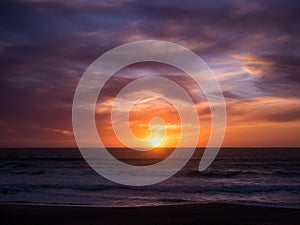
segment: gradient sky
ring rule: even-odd
[[[228,120],[224,146],[300,146],[300,15],[300,1],[155,1],[113,0],[107,1],[57,0],[11,0],[0,2],[1,19],[0,24],[0,55],[1,59],[0,94],[0,146],[75,146],[71,122],[73,96],[78,82],[86,68],[100,55],[118,45],[138,40],[155,39],[175,42],[192,50],[205,60],[216,76],[222,87],[227,106]],[[114,97],[125,84],[140,76],[157,75],[173,79],[186,89],[192,96],[197,94],[193,83],[181,72],[172,67],[155,63],[145,63],[131,66],[120,71],[109,82],[99,98],[99,105],[97,109],[97,126],[101,137],[108,146],[119,146],[111,130],[109,119],[109,109]],[[142,116],[137,112],[147,110],[149,116],[158,114],[168,119],[170,143],[175,143],[180,125],[176,112],[167,104],[157,99],[149,99],[137,106],[131,117],[131,125],[136,135],[141,137],[147,133],[147,125],[150,118]],[[200,146],[205,145],[209,132],[209,111],[205,98],[193,97],[198,109],[201,126]]]

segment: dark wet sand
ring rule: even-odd
[[[0,207],[0,225],[10,224],[23,225],[63,225],[67,224],[74,225],[92,225],[101,224],[105,225],[120,224],[124,225],[137,224],[141,225],[145,224],[154,225],[166,224],[170,225],[199,224],[207,225],[222,224],[228,224],[232,225],[236,224],[251,225],[257,224],[266,225],[275,225],[283,224],[287,225],[291,224],[296,225],[300,224],[300,209],[290,209],[267,207],[224,204],[203,204],[144,207],[112,208],[96,207],[64,206],[49,206],[27,205],[14,205],[2,204]]]

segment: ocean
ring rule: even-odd
[[[117,184],[107,180],[93,171],[81,156],[79,150],[75,148],[9,148],[0,150],[0,203],[29,204],[98,206],[109,207],[144,206],[203,203],[229,203],[294,208],[300,208],[300,149],[294,148],[223,148],[208,169],[202,172],[198,171],[199,162],[203,149],[196,149],[193,157],[184,168],[171,178],[163,182],[148,186],[134,187]],[[153,159],[149,158],[139,159],[134,157],[125,159],[134,164],[150,164]],[[122,149],[114,149],[115,152],[127,152]]]

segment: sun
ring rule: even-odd
[[[151,144],[153,147],[157,147],[161,144],[162,140],[162,139],[158,137],[154,137],[150,139]]]

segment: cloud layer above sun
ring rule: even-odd
[[[223,146],[299,146],[300,120],[300,18],[299,14],[300,2],[293,1],[156,1],[112,0],[108,1],[56,0],[13,0],[0,2],[1,19],[0,54],[1,60],[0,93],[0,127],[0,146],[75,146],[71,119],[73,95],[78,82],[86,68],[99,56],[114,47],[132,41],[150,39],[155,39],[175,42],[190,49],[203,58],[215,74],[222,87],[227,104],[228,126]],[[172,79],[183,87],[192,97],[198,110],[201,131],[199,146],[205,145],[210,132],[209,126],[210,112],[205,99],[192,81],[180,71],[157,63],[145,63],[127,67],[113,77],[101,94],[97,107],[97,128],[107,143],[112,146],[120,146],[111,136],[109,108],[118,92],[124,85],[140,76],[156,75]],[[180,130],[180,125],[172,107],[155,99],[149,99],[142,104],[151,105],[149,115],[160,114],[168,118],[170,144],[176,142],[177,134]],[[139,114],[139,105],[132,114],[131,123],[132,129],[141,129],[147,132],[148,121]],[[155,93],[155,87],[148,91]]]

